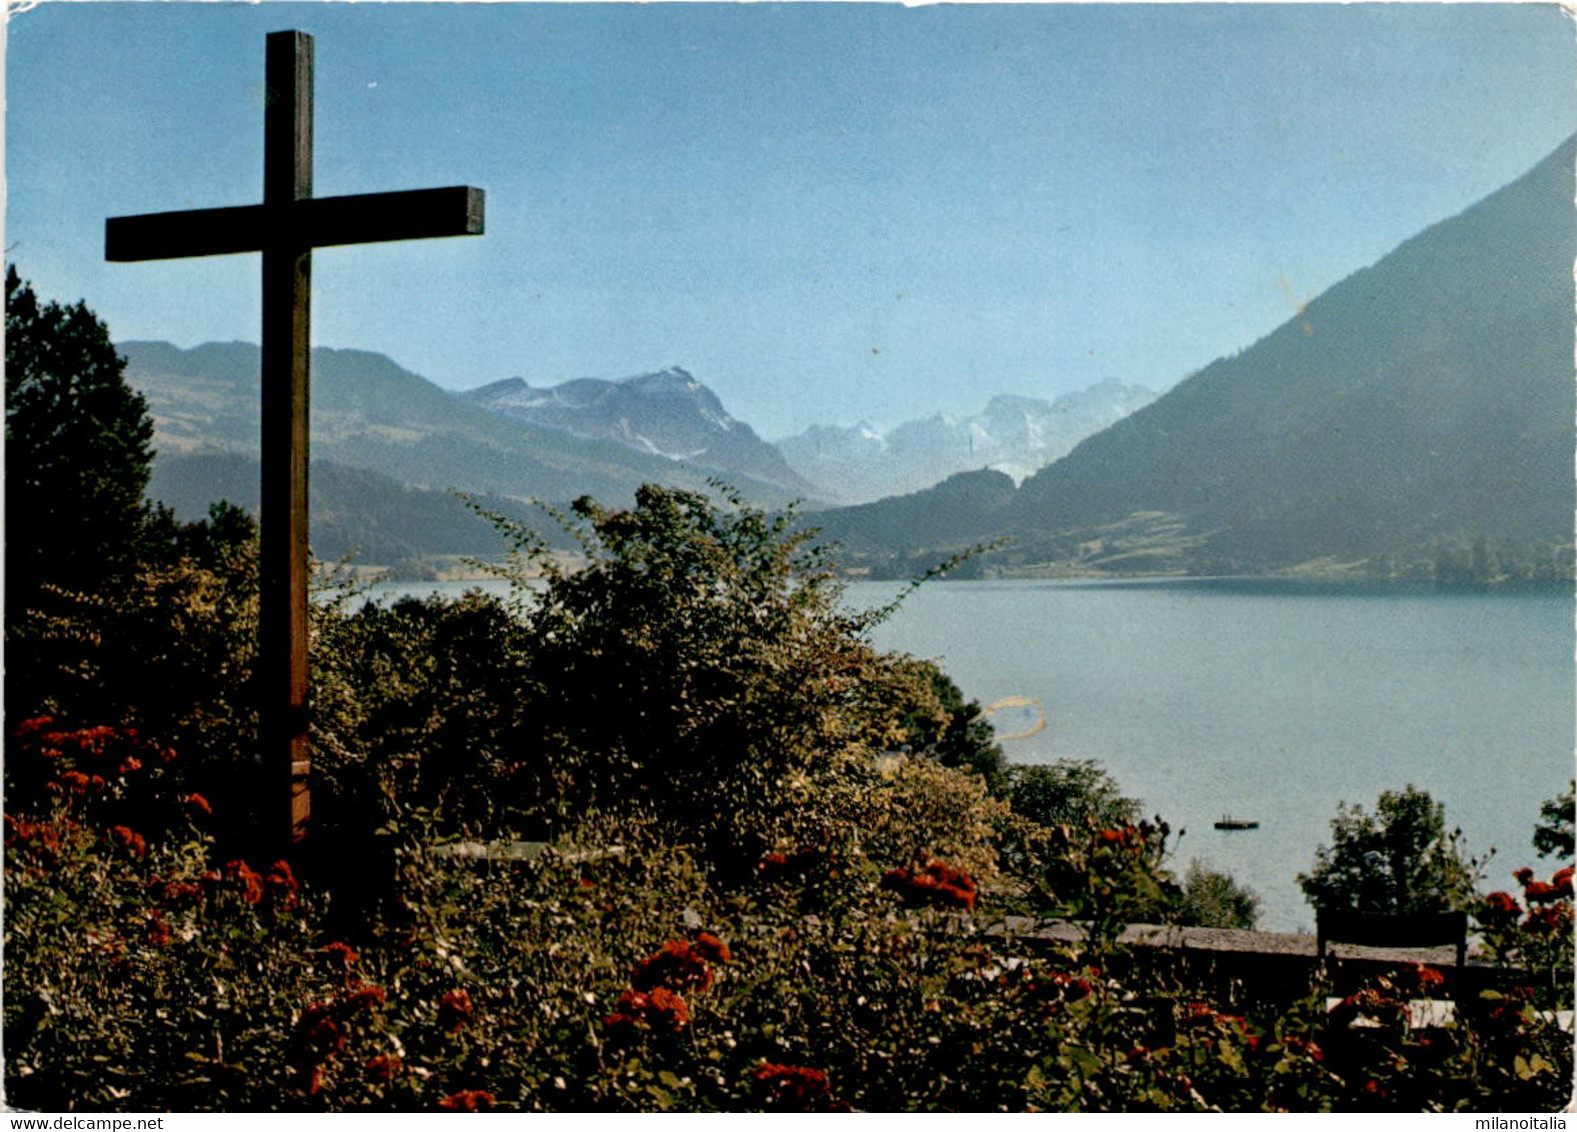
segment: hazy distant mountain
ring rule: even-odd
[[[451,489],[564,502],[588,493],[611,505],[628,505],[637,486],[648,481],[706,491],[707,470],[637,451],[613,440],[594,440],[487,411],[403,369],[382,354],[321,348],[313,350],[312,428],[314,460],[378,472],[403,485],[439,490]],[[147,397],[156,428],[155,445],[161,461],[182,454],[221,451],[255,456],[258,450],[259,349],[245,343],[207,344],[185,351],[167,343],[131,341],[116,346],[128,359],[127,380]],[[740,490],[759,503],[778,506],[801,494],[742,474],[733,477]]]
[[[859,505],[822,511],[804,517],[804,526],[816,528],[820,540],[837,544],[843,564],[855,567],[876,559],[892,567],[881,572],[909,576],[935,566],[947,555],[934,552],[940,546],[954,549],[988,541],[1002,528],[1005,511],[1015,498],[1015,483],[1006,473],[988,469],[958,473],[925,490]]]
[[[865,421],[852,427],[814,426],[800,434],[776,442],[791,468],[843,502],[856,503],[922,490],[958,472],[989,467],[1020,481],[1072,449],[1078,442],[1155,399],[1152,391],[1110,379],[1089,388],[1048,401],[1032,397],[1001,395],[993,398],[981,413],[966,417],[938,414],[899,425],[885,434]]]
[[[1346,561],[1405,557],[1482,538],[1517,544],[1543,556],[1571,541],[1574,504],[1573,260],[1577,255],[1573,194],[1577,142],[1570,140],[1531,172],[1453,219],[1437,224],[1312,301],[1298,316],[1235,357],[1219,360],[1027,480],[998,514],[994,530],[1015,535],[1020,560],[1068,559],[1096,564],[1111,551],[1106,534],[1143,528],[1152,555],[1125,556],[1125,564],[1203,570],[1272,569],[1328,558]],[[978,523],[949,529],[940,507],[927,533],[937,548],[975,539]]]
[[[407,486],[376,472],[314,459],[310,476],[311,543],[314,554],[327,562],[350,558],[361,563],[412,569],[412,560],[433,556],[496,557],[506,546],[493,527],[449,493]],[[259,503],[259,462],[255,455],[211,452],[161,456],[154,467],[147,495],[170,506],[182,521],[202,518],[213,500],[223,498],[255,513]],[[568,541],[545,514],[529,506],[493,495],[478,498],[487,509],[530,525],[556,546]]]
[[[536,389],[519,377],[497,382],[461,394],[472,404],[546,428],[561,429],[581,437],[613,440],[644,453],[719,472],[728,477],[743,475],[799,494],[814,494],[812,485],[793,471],[776,449],[760,439],[752,429],[729,414],[715,393],[682,368],[672,368],[616,380],[585,378]]]

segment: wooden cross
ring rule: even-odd
[[[298,30],[267,35],[263,204],[110,218],[106,224],[106,259],[120,262],[253,252],[262,252],[261,573],[259,644],[260,745],[268,787],[261,849],[287,853],[305,834],[310,812],[308,785],[308,494],[310,291],[311,252],[314,247],[483,233],[483,191],[466,186],[324,198],[312,197],[312,37]]]

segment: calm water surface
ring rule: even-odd
[[[1049,715],[1045,730],[1004,746],[1016,762],[1095,758],[1134,796],[1184,834],[1176,850],[1179,871],[1194,857],[1233,876],[1262,896],[1261,927],[1271,930],[1309,929],[1314,919],[1294,881],[1310,865],[1340,801],[1372,807],[1381,792],[1414,783],[1445,805],[1448,824],[1460,826],[1475,856],[1494,848],[1484,887],[1511,887],[1510,870],[1536,862],[1529,842],[1540,802],[1561,792],[1574,771],[1574,598],[1552,590],[1484,593],[1440,591],[1424,586],[1249,579],[1132,582],[940,582],[922,587],[874,637],[879,646],[938,660],[969,696],[988,704],[1014,694],[1039,700]],[[890,599],[894,586],[868,582],[849,587],[851,602],[875,605]],[[1225,813],[1261,823],[1255,831],[1220,833],[1211,824]],[[466,586],[412,586],[380,592],[458,592]]]
[[[1563,592],[1447,592],[1424,586],[1286,582],[1266,579],[1125,583],[942,583],[923,587],[876,637],[880,645],[938,659],[969,695],[986,703],[1014,694],[1040,699],[1050,716],[1045,731],[1005,746],[1016,762],[1092,757],[1106,766],[1124,789],[1185,833],[1178,847],[1179,868],[1194,856],[1254,889],[1262,897],[1261,927],[1272,930],[1306,929],[1314,919],[1294,881],[1329,837],[1329,821],[1343,800],[1370,809],[1382,791],[1414,783],[1444,804],[1448,825],[1460,826],[1475,856],[1495,847],[1485,886],[1511,887],[1510,870],[1536,861],[1529,841],[1541,801],[1563,791],[1574,767],[1573,598]],[[1220,832],[1211,824],[1226,812],[1261,823],[1255,831]]]

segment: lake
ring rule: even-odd
[[[1262,899],[1260,926],[1268,930],[1312,929],[1313,916],[1294,880],[1329,838],[1329,822],[1343,800],[1372,810],[1379,793],[1411,783],[1429,791],[1478,857],[1495,847],[1482,887],[1512,889],[1511,870],[1537,861],[1530,842],[1540,803],[1563,791],[1574,770],[1574,601],[1570,592],[1550,588],[1452,591],[1421,584],[1252,579],[1190,579],[1119,582],[1037,581],[934,582],[922,587],[873,637],[879,646],[938,660],[968,696],[989,704],[1014,695],[1037,700],[1047,713],[1043,731],[1003,745],[1015,762],[1095,758],[1132,795],[1183,833],[1175,857],[1179,874],[1194,857],[1253,889]],[[874,605],[890,599],[894,585],[862,582],[849,588],[851,602]],[[1218,832],[1211,823],[1226,813],[1260,823],[1256,831]],[[372,596],[465,589],[451,584],[379,587]],[[1004,730],[1024,731],[1024,708],[997,717]]]

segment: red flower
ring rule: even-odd
[[[802,849],[789,854],[775,852],[766,854],[757,865],[757,870],[764,881],[779,881],[805,877],[810,872],[820,866],[832,863],[834,857],[822,849]]]
[[[438,1014],[438,1025],[451,1033],[457,1033],[473,1016],[473,1008],[468,992],[464,989],[455,989],[445,993],[440,1000]]]
[[[478,1090],[466,1090],[446,1097],[437,1102],[438,1107],[447,1111],[473,1113],[489,1110],[494,1107],[496,1100],[493,1094]]]
[[[1570,898],[1573,894],[1573,883],[1574,869],[1569,865],[1556,872],[1551,879],[1551,884],[1557,891],[1558,897]]]
[[[260,903],[264,893],[263,879],[243,860],[234,860],[224,866],[225,879],[235,883],[243,900],[250,904]]]
[[[212,807],[208,800],[202,795],[198,793],[193,793],[186,796],[183,800],[186,804],[206,814],[212,814]]]
[[[625,991],[618,1000],[616,1013],[605,1018],[605,1025],[616,1031],[628,1031],[640,1028],[647,1028],[660,1033],[673,1033],[683,1028],[689,1020],[688,1006],[681,996],[659,985],[648,992],[632,989]]]
[[[768,1110],[802,1112],[848,1111],[848,1106],[834,1100],[826,1074],[816,1069],[763,1062],[752,1074],[762,1091],[762,1107]]]
[[[280,860],[275,862],[264,878],[266,890],[279,907],[287,909],[295,906],[298,897],[299,887],[288,861]]]
[[[125,848],[133,855],[140,858],[146,855],[147,848],[145,839],[127,826],[114,826],[110,831],[111,835]]]
[[[357,952],[343,942],[335,941],[321,949],[323,953],[330,956],[343,970],[359,962],[359,956]]]
[[[1295,1035],[1290,1035],[1283,1039],[1283,1045],[1287,1052],[1293,1054],[1301,1054],[1308,1057],[1315,1062],[1322,1062],[1324,1057],[1323,1052],[1315,1042],[1307,1040]]]
[[[105,784],[104,779],[97,775],[90,776],[80,771],[70,769],[59,776],[59,784],[52,784],[50,788],[58,790],[62,785],[66,791],[72,794],[83,795],[93,791],[101,790]]]
[[[1503,891],[1496,891],[1487,895],[1480,906],[1477,918],[1487,927],[1493,928],[1509,926],[1522,912],[1521,907],[1513,896]]]
[[[44,865],[53,864],[58,859],[62,844],[62,834],[75,826],[71,823],[33,822],[6,814],[4,820],[6,830],[4,846],[8,849],[24,850],[39,858]]]
[[[168,946],[173,938],[169,926],[164,920],[161,912],[155,910],[150,913],[147,928],[147,935],[148,941],[153,947],[163,948]]]
[[[710,962],[724,964],[732,962],[732,955],[730,949],[718,937],[706,932],[699,932],[692,949],[704,959]]]
[[[1524,888],[1524,898],[1530,904],[1544,904],[1551,903],[1560,898],[1560,892],[1555,886],[1536,880],[1527,883]]]
[[[195,904],[202,894],[202,890],[197,884],[179,881],[163,882],[162,895],[164,902],[176,908],[189,906]]]
[[[712,974],[705,960],[688,942],[670,940],[659,952],[636,964],[632,971],[632,986],[639,991],[647,991],[664,986],[677,990],[704,991],[711,986]]]
[[[1524,867],[1513,872],[1512,875],[1520,885],[1526,886],[1531,880],[1534,874],[1532,868]]]
[[[1414,985],[1418,991],[1426,993],[1445,984],[1445,975],[1436,968],[1416,963],[1410,971]]]
[[[302,1068],[318,1065],[344,1048],[345,1029],[336,1015],[337,1004],[331,1001],[310,1004],[303,1012],[295,1028],[291,1061]]]
[[[391,1054],[383,1053],[374,1056],[367,1061],[364,1067],[367,1079],[373,1082],[386,1084],[392,1081],[402,1068],[402,1063],[399,1057]]]
[[[974,881],[965,872],[938,860],[932,860],[919,870],[896,868],[885,874],[881,883],[882,888],[894,891],[912,904],[928,904],[939,907],[972,910],[976,901],[977,891]]]
[[[1537,908],[1530,908],[1523,926],[1524,930],[1536,935],[1552,935],[1560,933],[1570,922],[1573,916],[1572,906],[1567,903],[1556,903]]]

